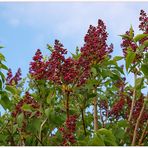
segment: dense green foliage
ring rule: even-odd
[[[139,145],[148,146],[148,95],[141,91],[147,87],[148,81],[148,17],[142,9],[139,17],[140,23],[139,27],[141,31],[139,35],[134,35],[134,31],[132,27],[122,36],[122,41],[121,47],[123,50],[123,56],[118,56],[112,57],[113,45],[108,45],[107,42],[108,33],[106,31],[106,27],[102,20],[98,20],[98,25],[95,27],[90,25],[89,29],[84,39],[84,46],[80,49],[76,47],[76,52],[67,58],[67,51],[57,39],[54,46],[47,45],[47,49],[50,53],[49,56],[44,57],[39,49],[37,51],[30,65],[29,72],[27,76],[28,82],[28,86],[25,90],[24,85],[26,79],[21,79],[21,71],[19,68],[14,77],[11,70],[4,65],[5,59],[4,55],[0,53],[0,104],[5,109],[5,113],[0,116],[0,145],[10,146],[58,146],[62,145],[67,146],[106,146]],[[126,79],[125,73],[129,74],[133,77],[134,85],[129,84]],[[124,60],[126,65],[119,65],[119,60]],[[9,71],[5,79],[4,70]]]

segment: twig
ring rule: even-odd
[[[140,146],[144,138],[148,125],[148,119],[144,130],[139,141],[138,145]]]
[[[130,113],[128,118],[128,122],[132,121],[131,120],[134,107],[136,94],[136,87],[135,89],[136,83],[137,75],[138,74],[134,73],[134,88],[132,100],[131,108],[130,109]],[[125,128],[125,133],[127,133],[128,127]],[[120,144],[122,144],[123,143],[123,139],[121,139]]]
[[[130,122],[132,117],[133,109],[134,107],[136,94],[136,90],[135,86],[136,84],[134,84],[134,88],[132,102],[130,112],[129,119],[128,117],[128,122]],[[135,83],[136,83],[137,76],[136,72],[134,75],[134,79]]]
[[[84,131],[85,136],[87,136],[85,123],[84,116],[84,109],[81,109],[82,119],[82,120]]]
[[[18,129],[20,137],[21,142],[20,140],[20,146],[25,146],[24,137],[23,139],[22,133],[20,129]]]
[[[13,136],[9,129],[7,128],[8,133],[9,131],[10,136],[10,140],[11,146],[15,146],[15,142],[14,141]]]
[[[42,146],[44,146],[44,145],[40,139],[35,135],[34,135],[38,141],[39,141]]]
[[[102,114],[101,110],[102,111],[100,106],[100,118],[102,122],[103,125],[102,126],[104,129],[104,123],[102,115]]]
[[[139,126],[140,120],[143,114],[145,106],[145,104],[143,104],[143,105],[138,118],[136,123],[133,136],[132,143],[131,145],[134,146],[135,144],[137,134],[137,130]]]
[[[94,131],[97,131],[98,129],[98,121],[97,108],[97,98],[95,96],[94,101]]]
[[[69,117],[69,98],[70,92],[68,92],[70,91],[66,92],[66,110],[67,120]]]
[[[42,141],[41,133],[43,125],[44,125],[48,118],[46,118],[43,122],[40,127],[39,134],[39,140]]]
[[[34,82],[38,90],[39,95],[40,99],[42,98],[41,91],[37,82],[35,80]]]

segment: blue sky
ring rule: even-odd
[[[118,35],[123,33],[128,30],[131,23],[133,26],[137,33],[138,31],[138,23],[139,13],[141,9],[147,11],[148,6],[148,2],[10,2],[5,3],[0,1],[0,44],[5,46],[2,52],[3,52],[6,58],[8,67],[12,68],[14,73],[18,67],[21,67],[24,78],[27,73],[29,68],[29,64],[36,50],[36,49],[40,48],[43,53],[47,54],[46,45],[48,43],[53,45],[55,39],[59,39],[70,52],[74,52],[76,46],[82,47],[83,43],[83,38],[90,24],[96,25],[98,19],[102,19],[107,26],[107,30],[109,33],[108,43],[113,43],[115,48],[114,49],[114,55],[121,55],[122,51],[120,47],[121,39]]]

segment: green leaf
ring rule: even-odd
[[[118,66],[114,67],[119,71],[121,72],[119,73],[123,73],[121,74],[125,75],[123,70],[124,69]]]
[[[55,119],[55,115],[56,116],[55,112],[52,108],[49,108],[45,109],[45,114],[52,123]]]
[[[148,34],[139,34],[135,36],[134,39],[135,42],[139,41],[145,37],[148,37]]]
[[[5,69],[3,70],[8,70],[8,67],[6,66],[2,63],[0,63],[0,68]]]
[[[117,139],[119,140],[120,143],[120,140],[124,138],[125,133],[124,129],[116,127],[113,131],[116,138]]]
[[[0,61],[5,61],[5,59],[4,55],[0,53]]]
[[[123,35],[118,35],[120,36],[124,39],[131,39],[129,35],[125,34]]]
[[[52,118],[52,123],[56,126],[61,126],[61,124],[63,124],[65,120],[66,117],[62,116],[60,115],[62,114],[57,113],[52,114],[54,115]],[[72,113],[72,110],[70,110],[70,113]],[[76,113],[76,111],[73,112]],[[51,122],[51,117],[50,120]]]
[[[17,131],[18,125],[19,124],[15,124],[14,126],[13,124],[13,134]]]
[[[113,60],[110,60],[105,63],[108,65],[112,65],[117,66],[117,61]]]
[[[118,121],[117,125],[120,127],[124,127],[124,128],[128,126],[128,124],[127,120],[121,120],[119,121]]]
[[[148,76],[148,64],[142,64],[141,69],[145,76]]]
[[[91,93],[86,96],[89,98],[93,98],[97,96],[97,93]]]
[[[34,119],[30,120],[30,123],[28,123],[27,128],[27,130],[31,131],[31,132],[36,134],[39,130],[40,128],[40,124],[41,126],[42,120],[39,118]]]
[[[132,62],[134,61],[136,54],[135,52],[129,51],[126,57],[126,70],[128,71],[129,68]]]
[[[17,91],[15,87],[10,85],[6,85],[6,90],[12,93],[12,94],[16,94]]]
[[[4,134],[0,133],[0,146],[5,145],[5,146],[9,146],[6,141],[7,141],[7,140],[9,136],[8,134]]]
[[[116,141],[116,139],[111,130],[105,129],[106,128],[102,128],[100,129],[96,132],[97,136],[99,136],[103,137],[104,142],[106,146],[117,146]]]
[[[132,26],[131,24],[130,30],[129,34],[130,32],[130,38],[132,39],[134,36],[134,31]]]
[[[55,100],[56,95],[54,90],[50,89],[52,90],[50,91],[48,96],[47,97],[46,102],[51,105],[53,105]]]
[[[143,84],[144,78],[137,78],[136,81],[135,87],[136,89],[140,89]]]
[[[19,127],[22,127],[22,123],[24,119],[24,114],[22,113],[18,115],[17,118],[17,122]]]
[[[32,107],[28,104],[24,104],[21,108],[25,111],[33,112],[32,111]]]
[[[5,81],[5,77],[4,74],[0,71],[0,75],[4,84]]]
[[[120,56],[116,56],[112,59],[115,61],[118,61],[123,59],[125,57]]]
[[[3,91],[5,92],[2,92],[1,96],[0,103],[6,111],[6,109],[9,109],[9,111],[12,105],[11,101],[10,101],[8,96],[7,93],[8,92]]]
[[[145,58],[148,59],[148,52],[146,53],[145,54]],[[148,63],[148,60],[146,60],[147,61]]]
[[[138,49],[140,49],[141,52],[144,50],[145,46],[144,44],[141,44]]]
[[[148,99],[146,98],[144,100],[145,108],[147,111],[148,107]]]
[[[105,144],[103,140],[100,135],[95,135],[93,139],[91,139],[88,143],[89,146],[105,146]]]
[[[97,72],[96,68],[92,67],[91,70],[91,71],[95,76],[97,73]]]
[[[113,72],[112,74],[111,70],[105,69],[106,70],[102,69],[101,75],[103,78],[108,77],[112,77],[113,76]]]
[[[3,86],[1,79],[0,80],[0,90],[2,90],[2,86]]]
[[[148,47],[148,40],[144,41],[143,45],[146,47]]]
[[[46,109],[45,110],[45,114],[48,118],[50,114],[50,109],[48,108]]]

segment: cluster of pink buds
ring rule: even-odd
[[[88,31],[87,34],[86,34],[84,39],[85,43],[83,47],[81,49],[81,56],[87,61],[91,64],[95,63],[94,62],[98,63],[102,61],[105,57],[106,56],[113,51],[113,45],[108,46],[106,42],[107,40],[108,35],[106,31],[106,26],[105,26],[103,21],[102,20],[98,20],[98,24],[97,27],[95,27],[91,25],[90,26]]]
[[[28,105],[34,110],[36,111],[35,115],[33,116],[38,117],[42,114],[41,113],[39,110],[40,106],[34,99],[35,98],[32,98],[30,94],[27,92],[26,93],[23,99],[21,100],[20,101],[15,107],[15,109],[12,113],[12,116],[15,117],[21,113],[23,113],[26,118],[31,116],[32,114],[32,112],[28,111],[24,111],[22,107],[23,107],[23,105],[27,104]]]
[[[46,74],[46,65],[44,61],[43,62],[43,57],[41,52],[39,48],[37,51],[38,52],[36,52],[34,57],[33,58],[33,62],[30,63],[30,67],[29,71],[32,77],[33,76],[36,80],[40,79],[44,79]]]
[[[79,74],[79,70],[77,68],[77,61],[71,58],[67,58],[62,66],[61,75],[62,73],[63,79],[65,84],[69,84],[74,82],[78,76]]]
[[[76,129],[76,123],[77,117],[74,115],[70,115],[68,119],[66,121],[65,127],[62,127],[59,129],[62,134],[63,140],[62,144],[60,145],[67,146],[73,144],[76,142],[75,138],[74,133]]]
[[[120,116],[122,111],[125,104],[125,100],[126,99],[122,98],[120,99],[119,100],[119,101],[115,103],[109,112],[109,115],[114,117],[117,118]]]
[[[17,85],[20,80],[22,79],[21,76],[21,69],[19,68],[14,77],[11,70],[12,69],[9,69],[7,74],[6,83],[8,85]]]
[[[128,48],[129,48],[134,52],[136,52],[136,50],[138,46],[137,45],[132,39],[128,38],[124,38],[122,39],[121,48],[123,49],[123,53],[125,57],[127,56]],[[129,36],[130,35],[130,31],[126,31],[126,33],[125,34]],[[139,57],[138,56],[137,54],[137,57],[138,58],[141,58]]]
[[[144,34],[148,34],[148,17],[145,11],[141,10],[139,19],[140,23],[139,28],[142,32],[143,31]],[[141,44],[148,40],[148,37],[145,37],[138,42]],[[148,47],[146,47],[145,46],[144,51],[148,51]]]
[[[148,33],[148,17],[145,11],[143,10],[141,10],[139,20],[140,22],[139,29],[143,31],[144,33]]]
[[[57,40],[55,40],[54,50],[53,51],[46,64],[47,68],[47,79],[59,84],[62,84],[61,75],[62,65],[63,65],[65,61],[65,56],[63,55],[67,54],[67,50],[65,48],[64,50],[63,44],[62,44]]]

